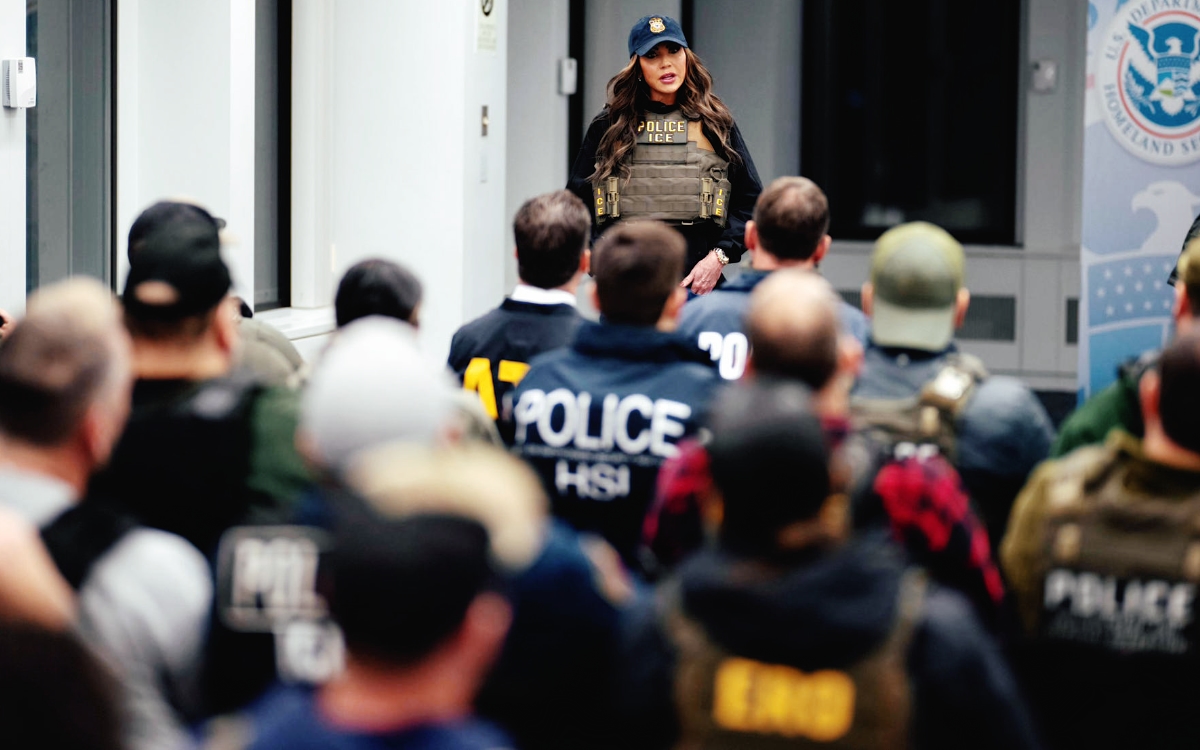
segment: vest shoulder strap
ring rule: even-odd
[[[906,444],[934,446],[951,461],[956,455],[956,422],[973,397],[978,385],[988,377],[987,369],[979,359],[968,354],[956,352],[946,357],[938,371],[915,395],[896,399],[854,397],[851,402],[853,423],[856,430],[874,435],[876,439],[897,449]]]
[[[130,517],[99,503],[86,502],[66,510],[41,531],[42,539],[57,568],[74,590],[80,590],[94,565],[130,531],[137,526],[135,521]]]

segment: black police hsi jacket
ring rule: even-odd
[[[570,347],[539,356],[512,395],[508,413],[515,451],[537,470],[550,497],[554,513],[578,529],[600,533],[634,567],[645,514],[653,498],[658,470],[664,460],[676,454],[678,440],[695,432],[720,381],[707,354],[679,336],[650,328],[585,322]]]

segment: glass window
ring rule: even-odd
[[[1020,2],[976,3],[947,0],[808,0],[805,4],[803,35],[803,71],[802,172],[826,189],[832,209],[832,234],[839,239],[874,239],[891,225],[924,219],[941,225],[965,243],[1017,245],[1016,227],[1020,42]]]
[[[290,149],[291,97],[291,0],[256,0],[255,84],[256,88],[255,117],[255,273],[254,306],[257,311],[289,306],[290,302]]]
[[[74,2],[27,0],[27,54],[37,60],[38,86],[37,106],[26,111],[27,153],[27,290],[74,275],[88,275],[112,283],[113,214],[113,2]]]

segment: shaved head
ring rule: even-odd
[[[751,346],[751,360],[756,372],[801,381],[814,390],[820,390],[831,380],[838,368],[840,326],[838,314],[839,297],[825,279],[810,270],[790,269],[775,272],[757,286],[752,294],[746,316],[746,327]]]

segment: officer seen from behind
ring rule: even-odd
[[[805,387],[795,383],[759,380],[726,390],[714,409],[711,467],[716,490],[709,497],[706,515],[718,528],[716,545],[685,561],[664,588],[660,621],[644,621],[630,648],[659,640],[662,658],[639,660],[631,683],[650,693],[633,697],[646,713],[638,734],[652,747],[741,748],[823,747],[836,748],[1029,748],[1037,745],[1007,666],[961,596],[932,586],[923,573],[899,563],[892,546],[870,537],[848,540],[848,502]]]
[[[660,464],[677,453],[677,441],[694,432],[718,381],[708,356],[673,331],[687,292],[677,284],[684,264],[685,244],[680,235],[659,222],[633,222],[611,229],[596,246],[593,257],[595,303],[602,314],[601,323],[583,323],[570,347],[536,358],[512,396],[511,420],[516,452],[537,469],[551,499],[553,512],[577,529],[599,533],[615,547],[627,564],[638,568],[638,549],[643,520],[651,501]]]
[[[863,309],[870,318],[871,330],[860,377],[852,394],[856,428],[869,428],[882,437],[900,422],[910,425],[900,442],[935,446],[952,461],[985,523],[994,548],[1005,528],[1011,504],[1035,465],[1046,457],[1054,431],[1042,405],[1026,385],[1014,378],[990,376],[981,361],[959,350],[953,334],[964,322],[971,297],[965,285],[965,258],[963,248],[949,233],[932,224],[917,222],[892,228],[878,239],[871,259],[870,280],[862,288]],[[920,419],[924,413],[936,415],[936,420]]]
[[[246,374],[233,372],[239,314],[236,298],[230,296],[231,275],[220,254],[220,222],[199,206],[164,201],[148,208],[135,221],[129,232],[130,270],[122,297],[125,325],[132,338],[134,381],[131,416],[106,468],[92,479],[85,502],[98,502],[133,516],[146,525],[180,535],[212,560],[221,534],[233,525],[283,522],[290,516],[293,503],[309,477],[294,445],[299,403],[295,391],[262,385]],[[249,664],[242,656],[220,657],[221,647],[210,644],[205,690],[212,710],[225,709],[249,698],[273,676],[273,663]],[[220,638],[219,626],[209,637]]]
[[[1139,397],[1145,424],[1144,440],[1115,429],[1103,446],[1086,446],[1039,468],[1017,501],[1000,556],[1018,604],[1028,640],[1022,661],[1030,698],[1056,748],[1194,748],[1200,745],[1200,726],[1194,715],[1200,700],[1200,623],[1196,615],[1197,586],[1200,580],[1200,441],[1200,332],[1189,332],[1166,347],[1156,368],[1140,378]]]
[[[679,332],[709,352],[723,379],[735,380],[743,376],[748,356],[748,344],[743,321],[752,291],[773,272],[786,268],[815,270],[828,251],[833,238],[827,233],[830,219],[828,201],[823,191],[813,181],[800,177],[782,177],[769,184],[759,197],[754,208],[754,219],[746,224],[745,245],[751,256],[751,269],[742,271],[734,280],[707,296],[691,300],[681,314]],[[840,300],[837,311],[842,329],[861,342],[867,337],[868,321],[859,309]]]
[[[94,480],[89,493],[101,500],[123,506],[148,525],[180,534],[207,555],[214,552],[220,533],[235,523],[282,520],[309,477],[293,445],[299,405],[295,394],[284,389],[264,387],[245,377],[230,377],[237,345],[237,302],[230,296],[231,276],[220,254],[220,223],[205,210],[191,204],[163,202],[151,206],[134,221],[129,238],[130,269],[123,297],[125,324],[132,338],[135,378],[131,418],[106,470]]]
[[[586,206],[569,191],[563,190],[529,199],[518,211],[513,224],[520,281],[512,294],[496,309],[461,327],[453,337],[448,363],[458,376],[464,389],[478,394],[482,406],[493,419],[497,418],[505,397],[527,372],[529,363],[534,356],[569,344],[582,320],[576,308],[576,292],[582,276],[588,271],[590,258],[588,247],[591,225]]]

